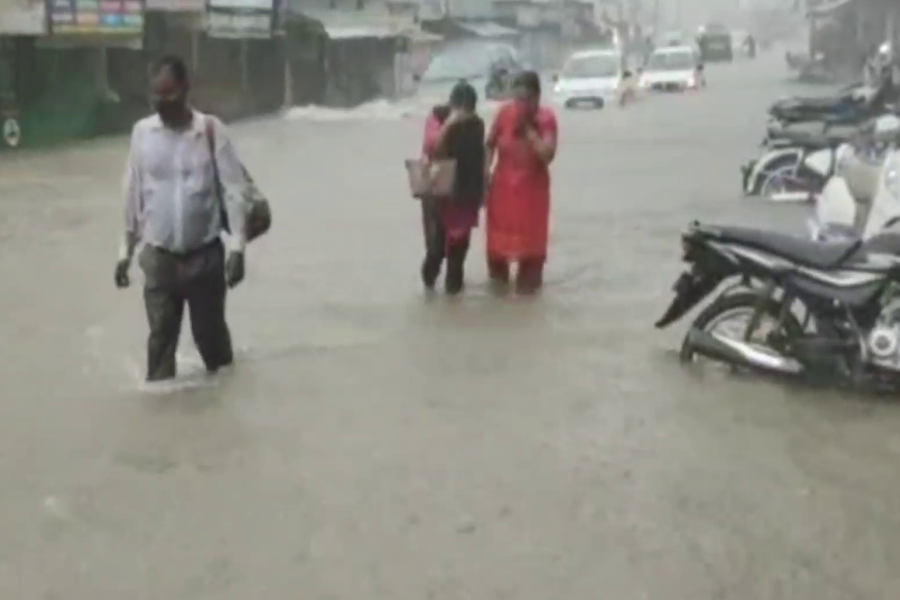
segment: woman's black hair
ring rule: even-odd
[[[152,73],[155,76],[160,74],[163,70],[167,70],[179,87],[187,88],[189,84],[188,70],[186,64],[183,59],[175,55],[164,55],[156,61],[153,66]]]
[[[541,94],[541,84],[540,77],[536,71],[523,71],[516,76],[514,82],[514,87],[521,87],[533,95],[538,96]]]
[[[446,104],[435,105],[432,109],[432,114],[437,121],[442,124],[446,121],[450,114],[451,110],[450,106]]]
[[[454,108],[461,108],[472,112],[476,109],[478,97],[475,88],[464,79],[458,82],[451,91],[449,102],[450,106]]]

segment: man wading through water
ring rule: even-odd
[[[233,288],[244,279],[245,215],[242,192],[247,181],[222,121],[192,109],[188,102],[189,82],[185,63],[177,57],[164,57],[153,68],[152,102],[157,114],[138,121],[133,129],[125,179],[125,234],[115,272],[115,283],[120,289],[130,286],[128,271],[137,243],[144,243],[138,261],[145,276],[144,298],[150,331],[148,342],[147,381],[167,380],[176,376],[176,352],[185,302],[188,306],[194,341],[210,374],[233,362],[232,342],[225,318],[226,285]],[[223,230],[222,202],[226,208],[230,232],[228,257],[220,237]],[[216,176],[221,183],[221,199],[217,190]]]

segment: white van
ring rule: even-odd
[[[684,45],[680,46],[664,47],[656,50],[651,54],[643,70],[640,80],[640,88],[666,91],[680,91],[697,89],[702,85],[704,78],[698,53],[691,46]]]
[[[589,107],[594,108],[601,108],[610,102],[614,101],[621,84],[624,71],[623,58],[620,52],[612,49],[578,51],[569,57],[559,75],[554,78],[555,83],[553,91],[554,101],[567,108]]]

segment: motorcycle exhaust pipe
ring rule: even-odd
[[[792,358],[784,356],[771,349],[763,349],[747,342],[735,340],[701,330],[693,327],[688,334],[688,344],[698,353],[709,358],[741,366],[789,375],[798,375],[803,371],[803,367],[799,362]]]

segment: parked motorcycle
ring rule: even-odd
[[[820,242],[801,237],[748,228],[707,226],[694,222],[682,236],[683,259],[691,268],[680,276],[674,287],[675,297],[656,327],[669,327],[727,282],[716,298],[696,317],[683,341],[680,356],[685,363],[704,357],[736,367],[787,376],[820,377],[840,384],[885,386],[894,391],[900,384],[900,152],[893,148],[884,159],[879,188],[865,228],[871,235],[848,240]],[[735,333],[720,332],[718,327],[744,319]],[[900,134],[900,119],[894,119],[892,135],[895,143]]]
[[[892,164],[890,160],[897,148],[898,139],[892,132],[900,127],[900,119],[893,115],[886,115],[873,121],[866,134],[857,144],[843,148],[833,175],[817,197],[814,218],[811,223],[814,238],[825,240],[832,239],[871,238],[884,228],[886,221],[894,212],[893,201],[887,188],[881,184],[888,179]]]
[[[846,123],[859,122],[870,117],[883,108],[872,101],[878,97],[878,89],[861,84],[854,84],[841,89],[836,95],[817,97],[794,97],[781,100],[772,104],[768,112],[772,121],[782,126],[801,123],[818,122],[827,119],[835,123]]]
[[[778,122],[770,123],[766,136],[761,145],[766,149],[758,159],[751,160],[741,166],[743,192],[749,196],[763,196],[776,201],[808,201],[821,190],[831,175],[837,153],[840,146],[858,138],[861,129],[876,116],[895,112],[896,91],[892,84],[884,83],[877,89],[855,86],[844,90],[838,97],[842,98],[859,97],[867,98],[864,105],[857,104],[855,110],[840,112],[827,116],[819,116],[818,121],[822,123],[822,132],[813,132],[793,129]],[[843,126],[843,131],[835,129]],[[806,111],[811,118],[812,112]]]
[[[763,196],[775,201],[805,201],[811,199],[814,194],[820,191],[832,174],[840,148],[861,135],[857,129],[846,129],[842,131],[824,130],[820,132],[814,132],[791,129],[770,130],[760,146],[765,148],[761,157],[749,161],[741,166],[743,192],[749,196]]]
[[[896,103],[900,100],[900,76],[892,64],[882,64],[868,78],[869,82],[860,82],[844,87],[836,95],[820,97],[800,97],[784,99],[773,104],[769,109],[770,120],[782,126],[801,123],[828,121],[833,124],[853,124],[858,123],[884,112],[887,106]]]
[[[832,83],[837,79],[837,75],[827,61],[822,53],[817,54],[811,57],[807,55],[803,55],[786,52],[785,59],[790,70],[796,72],[798,80],[807,83]]]

